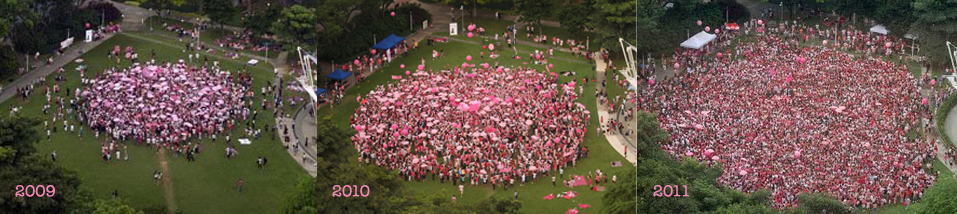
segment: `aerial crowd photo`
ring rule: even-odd
[[[448,214],[551,213],[797,213],[957,214],[957,114],[957,1],[949,0],[10,0],[0,2],[0,213],[81,213],[128,214],[227,213],[366,214],[437,213]]]

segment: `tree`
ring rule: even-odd
[[[397,172],[371,165],[364,166],[353,163],[344,163],[336,164],[326,161],[320,156],[317,161],[318,191],[322,193],[318,197],[318,205],[319,213],[397,213],[403,201],[402,187],[403,183],[398,177]],[[364,194],[368,190],[368,196],[356,197],[350,196],[358,193],[360,188]],[[348,184],[357,184],[356,189],[349,185],[348,190],[344,190]],[[331,194],[340,193],[338,197]],[[361,188],[365,185],[369,188]]]
[[[303,177],[294,190],[287,196],[283,212],[288,213],[313,214],[318,212],[318,203],[319,191],[316,180],[309,177]]]
[[[581,40],[580,35],[588,29],[589,29],[589,23],[592,17],[584,15],[582,14],[592,14],[595,12],[594,5],[596,0],[585,0],[577,4],[563,7],[559,12],[558,17],[559,21],[571,34],[580,36],[575,40]]]
[[[821,193],[814,193],[810,194],[798,194],[798,207],[793,208],[792,212],[797,213],[852,213],[849,207],[841,202],[836,200],[832,197]]]
[[[521,208],[521,202],[515,200],[493,195],[481,201],[475,205],[475,209],[471,209],[477,211],[480,213],[517,213]]]
[[[83,203],[82,199],[86,199],[78,189],[80,181],[74,172],[66,170],[54,164],[45,156],[35,155],[34,143],[38,142],[39,135],[34,127],[39,124],[35,119],[23,118],[0,118],[0,159],[0,199],[0,210],[15,210],[21,213],[64,213],[82,207]],[[55,186],[56,190],[53,197],[28,198],[24,197],[15,197],[16,185],[40,185],[38,184]]]
[[[503,1],[501,0],[443,0],[443,2],[453,7],[458,6],[465,5],[469,6],[471,10],[467,10],[470,16],[474,18],[476,14],[475,13],[476,10],[479,5],[485,5],[491,3],[495,3]]]
[[[661,152],[659,147],[659,143],[668,142],[670,138],[670,134],[660,128],[659,122],[654,114],[644,111],[640,111],[637,115],[636,135],[637,139],[636,144],[637,154],[640,159],[643,156],[651,156],[655,154],[655,151]]]
[[[294,6],[282,9],[280,19],[273,23],[271,28],[273,33],[289,43],[302,45],[303,44],[310,44],[314,42],[316,38],[316,29],[317,17],[314,10],[300,5],[294,5]]]
[[[353,130],[346,128],[339,127],[329,116],[325,116],[318,121],[317,134],[318,132],[317,144],[318,148],[317,152],[317,156],[335,164],[348,162],[348,159],[351,158],[355,151],[350,138],[353,134]]]
[[[926,190],[923,199],[923,206],[920,206],[918,213],[957,213],[957,181],[951,178],[939,177],[938,183],[932,186]]]
[[[533,22],[538,24],[540,30],[541,28],[541,20],[544,18],[550,17],[554,6],[551,1],[533,0],[514,0],[516,9],[521,16],[517,21],[529,23]],[[537,31],[541,34],[543,34],[543,30]]]
[[[593,44],[598,44],[604,47],[613,50],[620,50],[620,45],[617,38],[623,38],[628,42],[632,44],[639,44],[637,41],[637,31],[649,32],[653,33],[658,31],[657,27],[659,18],[663,13],[664,4],[656,0],[641,1],[627,0],[596,0],[593,8],[597,11],[592,14],[592,19],[591,26],[599,36]]]
[[[186,2],[186,0],[152,0],[154,5],[160,13],[165,10],[169,16],[170,10],[168,10],[172,7],[178,7],[184,5]]]
[[[232,4],[232,0],[203,0],[204,9],[204,13],[209,17],[212,22],[220,24],[221,27],[227,22],[234,18],[238,11]]]
[[[124,200],[121,198],[116,198],[112,199],[97,199],[95,203],[95,210],[91,213],[98,214],[143,214],[144,212],[138,210],[130,205]]]
[[[635,194],[636,190],[639,193],[643,191],[639,189],[637,183],[628,181],[636,181],[638,173],[637,168],[636,169],[622,174],[616,174],[620,181],[617,185],[613,185],[608,188],[602,200],[602,206],[601,213],[637,213],[636,209],[639,204],[643,204]],[[648,213],[656,213],[654,212],[645,212]]]
[[[270,28],[273,23],[273,21],[279,19],[281,12],[281,7],[273,6],[269,6],[269,7],[243,20],[243,26],[251,31],[256,35],[272,35]]]
[[[0,45],[0,80],[8,76],[16,74],[16,72],[20,67],[21,65],[19,60],[17,60],[20,55],[15,52],[10,46],[4,45]]]
[[[0,14],[5,14],[0,17],[0,44],[5,44],[7,36],[10,34],[17,22],[21,22],[28,26],[32,26],[35,19],[35,17],[30,9],[30,5],[32,4],[32,0],[21,0],[17,1],[0,1]]]
[[[947,62],[949,59],[946,46],[945,45],[947,41],[955,41],[957,38],[957,1],[945,0],[915,0],[912,5],[914,9],[914,13],[917,19],[913,29],[917,32],[922,47],[930,47],[922,49],[926,50],[925,54],[932,61],[939,63]]]

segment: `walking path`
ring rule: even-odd
[[[630,162],[634,165],[637,165],[637,153],[636,146],[632,144],[633,140],[626,139],[623,135],[608,132],[604,135],[613,148],[620,154],[624,156]],[[605,69],[606,65],[603,60],[600,60],[600,56],[596,52],[594,59],[596,59],[596,82],[600,83],[605,77]],[[608,111],[606,106],[596,99],[596,104],[598,107],[598,113],[600,117],[608,119],[614,117]],[[625,123],[631,126],[635,123]],[[614,115],[615,118],[620,118],[616,115]],[[596,90],[598,90],[598,86],[596,84]],[[611,85],[616,83],[607,83]],[[630,153],[626,152],[630,150]]]
[[[167,207],[168,213],[172,214],[176,213],[176,207],[175,202],[173,198],[172,177],[171,173],[169,169],[167,160],[166,155],[166,149],[160,147],[158,155],[159,163],[161,169],[162,175],[162,181],[164,192],[164,199],[166,203]]]

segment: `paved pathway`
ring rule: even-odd
[[[633,144],[634,138],[627,139],[620,134],[606,133],[605,136],[612,147],[620,154],[624,156],[630,162],[635,165],[637,165],[637,151],[635,145]],[[597,67],[596,82],[600,83],[605,78],[605,69],[606,65],[603,60],[599,60],[598,54],[596,53],[595,61]],[[611,115],[607,110],[606,106],[596,100],[596,103],[598,107],[598,113],[601,118],[610,118],[614,117],[618,119],[618,115]],[[611,85],[615,83],[607,83]],[[626,151],[628,152],[626,157]]]

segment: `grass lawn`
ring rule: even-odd
[[[240,155],[236,158],[225,160],[223,151],[226,145],[222,141],[212,142],[208,139],[193,141],[200,143],[203,149],[196,162],[186,162],[185,157],[176,157],[167,150],[170,173],[165,176],[172,178],[173,196],[178,211],[186,213],[276,213],[282,205],[282,198],[295,186],[297,179],[308,175],[282,147],[278,138],[273,138],[267,133],[260,139],[252,139],[253,145],[237,145]],[[58,154],[58,165],[76,171],[86,187],[92,189],[96,197],[107,198],[114,189],[134,206],[138,208],[165,206],[163,186],[153,184],[152,172],[160,169],[157,154],[149,147],[128,142],[130,161],[103,162],[100,157],[100,146],[106,137],[94,138],[87,126],[83,138],[78,138],[76,134],[60,130],[49,140],[44,140],[37,145],[39,154],[48,154],[55,149]],[[156,50],[158,62],[177,60],[186,56],[181,50],[182,44],[168,44],[162,39],[152,38],[165,43],[144,40],[124,33],[113,37],[82,57],[88,67],[87,77],[100,72],[106,68],[116,66],[116,62],[106,59],[106,54],[114,45],[133,46],[142,59],[148,59],[150,50]],[[43,94],[41,89],[32,94],[29,100],[14,98],[0,104],[0,112],[9,112],[10,107],[24,107],[20,114],[49,121],[51,116],[42,114]],[[253,89],[258,90],[272,77],[272,67],[266,64],[249,67],[243,65],[242,61],[229,61],[210,54],[210,60],[219,60],[222,67],[233,72],[247,67],[254,77]],[[70,63],[64,67],[67,71],[63,76],[68,80],[59,84],[68,91],[80,86],[79,75],[74,69],[79,63]],[[269,111],[261,113],[257,123],[257,129],[274,123]],[[266,170],[260,170],[255,167],[255,158],[263,156],[271,160]],[[238,121],[231,134],[234,139],[243,138],[244,121]],[[245,193],[239,195],[235,188],[235,182],[242,177],[246,183]],[[256,97],[252,106],[259,106],[263,97]],[[129,66],[130,62],[124,61],[117,66],[124,68]],[[54,78],[52,74],[47,80],[47,85],[52,86]],[[72,116],[68,116],[70,124],[79,123]],[[45,128],[38,126],[37,130],[45,134]],[[65,96],[62,89],[56,96]]]
[[[319,115],[331,115],[333,120],[343,127],[349,127],[349,119],[359,105],[355,100],[357,95],[366,95],[377,85],[398,81],[390,79],[392,75],[403,75],[407,69],[399,69],[400,64],[413,67],[419,64],[421,59],[426,58],[426,69],[441,69],[447,65],[452,66],[462,64],[466,55],[473,55],[473,64],[488,63],[494,64],[498,60],[499,65],[531,67],[544,71],[544,65],[527,65],[528,59],[514,60],[507,56],[496,59],[474,57],[482,50],[480,45],[452,41],[448,43],[439,43],[435,46],[420,46],[419,50],[410,52],[408,57],[402,57],[395,60],[388,66],[368,77],[359,85],[346,91],[342,103],[333,107],[325,106],[318,110]],[[541,182],[503,191],[500,187],[494,191],[484,188],[467,188],[465,192],[469,195],[459,198],[459,202],[474,203],[492,195],[511,198],[516,189],[519,194],[519,200],[523,202],[521,211],[527,213],[562,213],[568,209],[576,207],[580,203],[589,204],[594,207],[582,211],[582,213],[600,213],[602,192],[594,192],[584,187],[573,189],[582,194],[573,200],[560,199],[542,200],[543,196],[569,190],[558,182],[558,187],[551,187],[550,178],[540,177]],[[591,155],[578,162],[577,167],[565,169],[565,175],[582,174],[599,169],[609,174],[622,173],[630,169],[631,165],[623,167],[611,168],[608,164],[613,161],[628,162],[610,146],[606,139],[595,134],[599,122],[595,97],[595,83],[589,83],[579,100],[592,114],[591,119],[584,145],[591,149]],[[589,64],[553,60],[549,62],[554,65],[553,72],[566,71],[576,71],[579,80],[585,77],[592,79],[596,76]],[[458,191],[450,183],[428,182],[406,182],[406,188],[416,192],[427,194],[443,190],[451,194]],[[430,55],[432,49],[457,50],[447,52],[445,57],[432,61]],[[559,76],[559,83],[570,81],[572,77]]]

